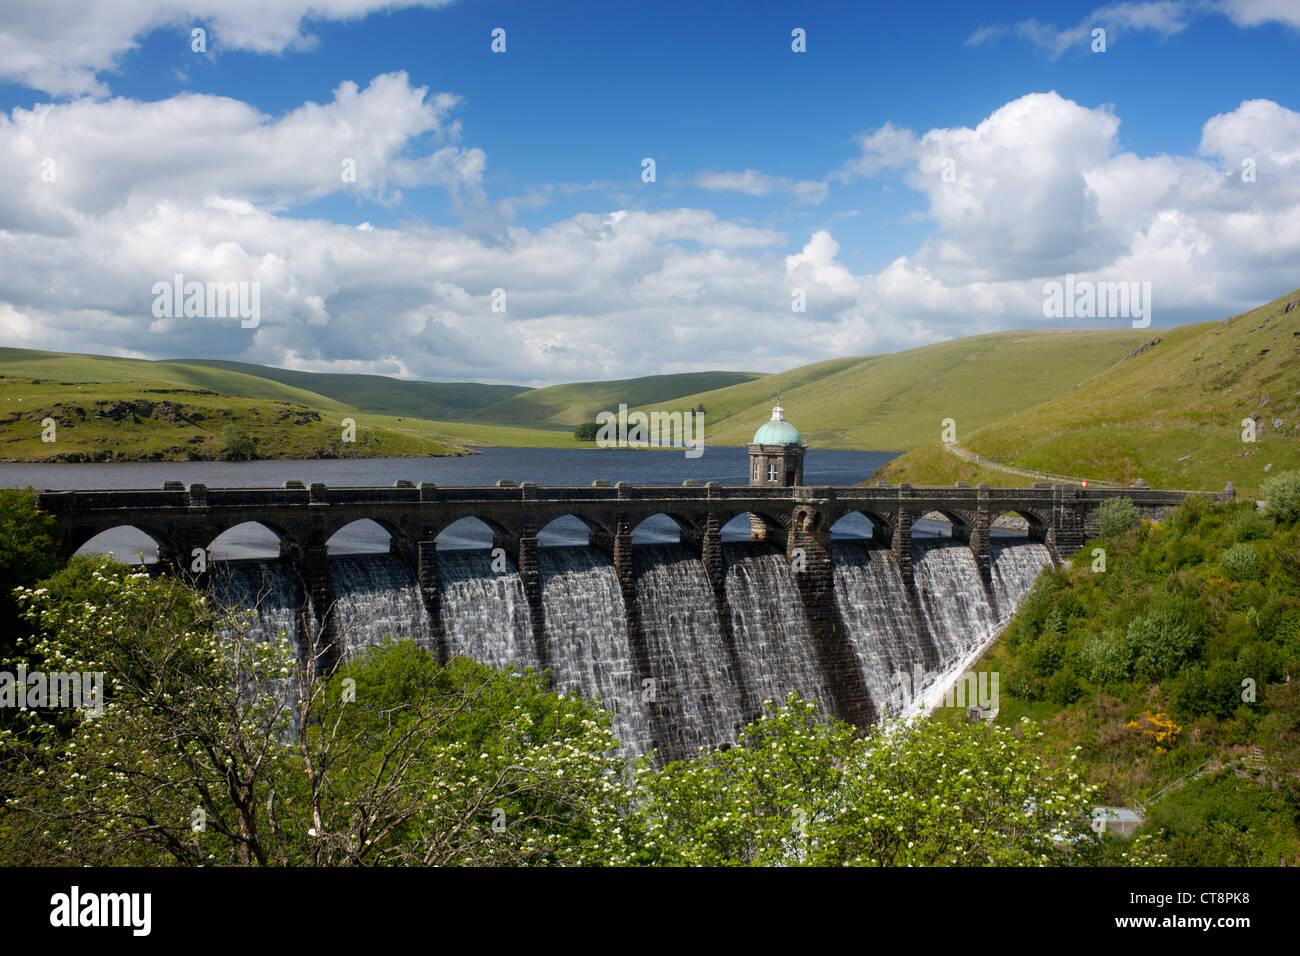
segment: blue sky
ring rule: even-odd
[[[1050,320],[1042,314],[1043,283],[1071,271],[1101,281],[1152,282],[1154,326],[1223,317],[1300,285],[1300,101],[1300,5],[1283,0],[1166,0],[1120,3],[508,3],[465,0],[428,7],[406,3],[126,0],[75,16],[61,1],[13,5],[0,12],[0,171],[20,186],[0,202],[0,344],[157,357],[196,355],[308,368],[531,384],[713,368],[771,370],[831,357],[906,348],[954,336],[1011,328],[1127,325],[1118,319]],[[180,272],[200,281],[258,281],[263,313],[258,324],[152,315],[152,284]],[[331,174],[347,158],[358,160],[357,184]],[[207,52],[191,51],[192,27],[207,30]],[[506,53],[490,51],[493,28],[506,29]],[[657,181],[642,182],[642,158],[655,158]],[[806,30],[807,52],[791,51],[793,28]],[[806,292],[807,312],[791,312],[792,289]],[[506,312],[490,310],[495,288],[507,291]],[[1106,29],[1106,52],[1091,50],[1096,26]],[[47,159],[61,172],[52,183],[38,175]],[[1255,163],[1255,181],[1241,182],[1241,162]],[[957,181],[939,181],[943,162],[951,161]]]

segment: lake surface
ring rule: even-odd
[[[453,458],[311,460],[277,460],[241,462],[0,463],[0,487],[33,487],[39,490],[158,489],[165,481],[200,482],[212,487],[278,487],[288,479],[342,486],[388,486],[400,479],[444,485],[493,485],[501,478],[547,485],[589,485],[595,479],[644,485],[679,486],[686,478],[740,486],[748,483],[748,453],[744,447],[715,446],[694,460],[678,450],[489,448],[476,455]],[[863,481],[898,453],[810,449],[805,456],[804,483],[810,485],[852,485]],[[229,530],[211,545],[212,560],[272,557],[279,552],[275,536],[261,525],[246,524]],[[109,530],[86,544],[82,552],[107,553],[127,562],[156,560],[156,543],[134,528]],[[389,536],[379,525],[366,521],[347,526],[330,540],[330,553],[377,553],[387,549]],[[472,518],[448,526],[437,538],[440,550],[491,547],[489,528]],[[571,515],[552,522],[538,535],[541,546],[570,546],[588,543],[587,526]],[[642,523],[634,532],[635,543],[660,544],[678,541],[677,525],[660,514]],[[872,532],[869,521],[856,513],[841,520],[833,529],[836,537],[867,537]],[[750,530],[746,516],[739,516],[722,529],[725,541],[749,540]],[[917,534],[941,531],[918,521]]]
[[[539,485],[588,485],[596,478],[642,485],[680,485],[686,478],[732,485],[748,485],[748,456],[745,447],[713,446],[693,460],[678,450],[503,448],[489,448],[476,455],[455,458],[292,460],[237,462],[0,463],[0,487],[33,487],[39,490],[124,489],[158,489],[164,481],[200,482],[212,487],[279,487],[286,479],[343,486],[387,486],[400,479],[449,485],[493,485],[500,479],[535,482]],[[899,453],[809,449],[804,460],[804,484],[849,485],[860,483]]]

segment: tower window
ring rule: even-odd
[[[769,464],[768,473],[768,480],[776,481],[778,475],[778,467],[777,463],[773,462]]]

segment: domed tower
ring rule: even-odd
[[[750,465],[750,486],[781,486],[785,487],[801,485],[804,454],[806,448],[797,429],[784,418],[784,412],[778,395],[777,403],[772,412],[772,417],[757,430],[752,441],[748,446]]]

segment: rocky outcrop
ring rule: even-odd
[[[1131,359],[1145,352],[1161,342],[1163,338],[1157,337],[1133,349],[1129,354],[1125,356],[1125,360]]]

